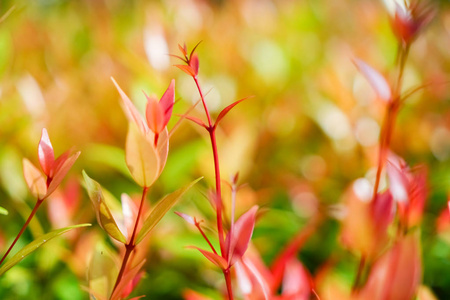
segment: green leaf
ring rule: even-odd
[[[107,232],[109,236],[125,244],[127,241],[125,237],[119,228],[113,217],[111,212],[106,204],[105,200],[100,184],[94,180],[89,177],[83,169],[83,176],[85,180],[86,184],[86,188],[88,192],[90,199],[94,206],[98,222],[103,229]]]
[[[0,208],[0,214],[7,215],[8,215],[8,212],[5,208],[1,207]]]
[[[184,187],[179,189],[172,193],[166,196],[158,202],[148,217],[145,221],[142,228],[139,233],[136,240],[136,245],[155,227],[162,218],[187,191],[196,183],[203,178],[199,178]]]
[[[91,224],[78,224],[80,225],[75,225],[55,230],[44,235],[39,237],[30,243],[20,250],[3,265],[0,269],[0,276],[21,261],[26,257],[33,252],[38,248],[50,240],[58,236],[75,228],[91,226]]]

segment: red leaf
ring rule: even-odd
[[[46,128],[43,128],[41,138],[39,143],[38,150],[39,161],[42,169],[47,176],[49,176],[52,166],[54,162],[54,153],[53,148],[48,135]]]
[[[67,152],[60,156],[55,162],[55,167],[57,167],[52,170],[54,174],[50,183],[48,187],[47,193],[45,197],[48,197],[59,185],[75,162],[79,156],[80,155],[80,151],[79,151],[74,154],[68,157],[65,155]]]
[[[189,65],[193,71],[194,72],[194,76],[197,77],[199,70],[199,60],[197,54],[195,54],[191,57]]]
[[[225,259],[217,254],[213,253],[214,252],[207,251],[197,247],[193,246],[189,246],[188,248],[191,248],[199,250],[204,256],[214,264],[223,270],[226,270],[228,267],[228,265]]]
[[[159,102],[159,104],[163,112],[164,118],[164,127],[167,126],[172,114],[173,107],[175,100],[175,81],[173,78],[169,86],[161,98]]]
[[[248,247],[254,228],[256,218],[255,218],[258,208],[259,207],[255,205],[249,210],[245,213],[236,221],[233,232],[229,233],[231,236],[229,252],[231,254],[228,258],[228,262],[230,266],[243,256]]]
[[[355,59],[354,62],[357,67],[367,80],[377,94],[379,98],[387,102],[391,101],[391,90],[389,85],[385,78],[377,71],[363,61],[359,59]]]
[[[232,108],[241,102],[249,98],[250,97],[248,97],[238,100],[224,108],[219,114],[217,118],[214,126],[216,127],[219,123]]]

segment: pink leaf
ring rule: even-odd
[[[237,260],[243,256],[248,247],[254,229],[256,213],[259,207],[255,205],[249,210],[240,217],[236,222],[234,228],[234,232],[231,233],[232,237],[231,237],[229,249],[231,254],[228,258],[228,262],[230,266],[234,264]]]
[[[147,98],[146,112],[146,116],[147,124],[149,128],[153,133],[158,134],[162,131],[165,126],[164,121],[164,113],[160,105],[156,99],[152,97],[145,95]]]
[[[55,162],[54,167],[55,165],[56,169],[53,169],[54,174],[50,183],[48,187],[47,193],[45,197],[47,197],[57,188],[64,178],[79,156],[80,152],[79,151],[74,154],[66,158],[64,154],[59,157]],[[63,159],[60,160],[61,156]]]
[[[260,271],[257,264],[251,259],[247,259],[247,256],[236,262],[235,266],[236,274],[236,279],[239,287],[241,291],[246,297],[245,299],[257,299],[266,300],[271,299],[270,290],[270,286],[263,274]]]
[[[135,204],[128,194],[123,193],[121,196],[121,200],[123,217],[123,224],[124,228],[120,228],[122,232],[127,239],[128,242],[130,238],[131,238],[135,223],[137,214],[138,214],[138,210]],[[121,226],[118,223],[119,227]]]
[[[286,265],[283,280],[282,291],[282,295],[294,299],[309,299],[311,288],[311,279],[309,273],[297,259],[294,256],[291,260],[286,263]]]
[[[228,265],[225,259],[217,254],[213,253],[214,252],[207,251],[197,247],[193,246],[189,246],[188,248],[191,248],[196,249],[202,253],[205,257],[218,267],[223,270],[226,270],[228,267]]]
[[[175,100],[175,81],[173,78],[169,86],[161,98],[159,102],[160,105],[163,112],[164,118],[164,128],[168,124],[172,114],[173,107]]]
[[[115,78],[110,77],[116,87],[121,97],[124,111],[129,121],[135,123],[139,129],[140,131],[144,133],[148,131],[146,127],[145,123],[143,119],[132,102],[119,86],[114,79]]]
[[[54,162],[54,153],[52,145],[49,138],[47,130],[43,127],[41,138],[39,143],[38,150],[39,161],[42,169],[47,176],[49,176],[52,166]]]
[[[179,212],[175,212],[175,214],[176,214],[182,218],[187,222],[192,225],[195,225],[195,222],[193,217],[184,213]]]
[[[380,99],[385,100],[383,101],[388,102],[392,100],[391,90],[389,85],[385,78],[377,71],[363,61],[359,59],[355,59],[354,62],[359,70],[364,76],[372,87]]]
[[[406,174],[400,169],[388,160],[386,167],[386,170],[388,175],[389,181],[389,189],[395,201],[402,203],[406,203],[408,200],[408,195],[409,183]]]
[[[422,269],[420,246],[420,239],[417,232],[402,237],[385,253],[376,261],[371,270],[366,284],[360,293],[358,299],[388,300],[405,299],[413,299],[420,284]]]
[[[217,118],[214,126],[217,126],[219,123],[232,108],[241,102],[249,98],[247,97],[236,101],[223,109],[219,114]]]
[[[23,172],[25,180],[33,196],[41,200],[44,199],[47,192],[47,188],[45,176],[27,159],[23,158]]]

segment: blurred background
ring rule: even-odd
[[[139,197],[140,188],[134,184],[125,165],[124,150],[127,122],[120,105],[120,98],[110,78],[114,78],[142,112],[146,101],[142,91],[160,97],[174,77],[176,81],[176,102],[173,113],[184,114],[199,98],[191,78],[172,65],[180,62],[169,54],[179,55],[178,44],[186,44],[190,50],[199,42],[200,78],[210,108],[215,116],[224,107],[241,98],[252,96],[231,111],[221,124],[218,135],[223,178],[227,180],[238,171],[241,184],[247,184],[238,192],[238,214],[255,204],[268,209],[257,223],[253,241],[267,265],[320,206],[333,207],[339,212],[343,196],[357,178],[372,178],[376,166],[378,138],[384,107],[351,60],[358,56],[393,81],[397,49],[397,43],[390,27],[388,9],[383,1],[361,0],[312,1],[266,0],[168,0],[154,1],[86,0],[72,1],[54,0],[18,1],[1,0],[0,8],[0,205],[10,212],[0,216],[0,249],[6,249],[21,227],[35,201],[28,192],[22,174],[22,157],[37,163],[37,148],[42,128],[47,128],[57,156],[70,147],[81,151],[81,155],[58,193],[50,197],[18,245],[17,250],[43,232],[72,224],[91,222],[93,226],[52,241],[0,278],[0,299],[89,299],[84,289],[89,272],[89,260],[96,248],[116,252],[116,247],[98,226],[93,209],[80,183],[82,169],[119,199],[122,192]],[[430,25],[412,46],[406,67],[404,91],[422,84],[429,84],[408,99],[398,117],[391,148],[410,165],[425,164],[428,168],[429,195],[422,230],[424,272],[423,281],[441,299],[450,299],[450,268],[450,228],[436,225],[439,214],[445,208],[450,185],[450,91],[448,83],[450,68],[450,5],[448,1],[435,1],[438,13]],[[204,246],[201,236],[174,214],[170,212],[152,234],[145,276],[133,295],[146,295],[150,299],[181,299],[184,289],[193,289],[217,298],[223,281],[221,273],[198,253],[185,247],[189,245]],[[215,216],[203,194],[214,181],[212,156],[206,132],[184,120],[172,136],[167,167],[149,195],[150,203],[201,175],[206,179],[177,205],[176,209],[208,220]],[[330,259],[337,263],[333,275],[341,286],[351,286],[358,261],[339,241],[339,213],[335,213],[324,222],[300,252],[301,261],[313,275]],[[203,117],[200,106],[190,114]],[[169,124],[170,129],[180,118],[174,116]]]

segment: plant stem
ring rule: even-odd
[[[218,153],[215,131],[216,127],[212,123],[211,117],[208,109],[206,103],[204,96],[197,78],[193,77],[202,101],[203,106],[207,117],[208,125],[207,129],[209,134],[212,147],[213,156],[214,162],[215,178],[216,192],[216,212],[217,224],[219,240],[220,248],[222,256],[226,255],[225,254],[224,239],[223,235],[222,212],[221,184],[220,169]]]
[[[215,180],[216,190],[216,204],[216,218],[219,241],[221,256],[227,259],[229,254],[226,251],[223,228],[222,213],[222,209],[221,186],[220,167],[219,160],[218,151],[215,133],[216,128],[217,127],[213,125],[209,111],[207,107],[205,99],[199,83],[197,77],[193,76],[196,85],[207,117],[208,125],[207,130],[209,134],[212,147],[213,156],[214,162]],[[233,295],[230,270],[227,269],[223,271],[227,287],[228,297],[230,300],[234,299]]]
[[[41,204],[42,204],[43,200],[39,199],[38,199],[32,211],[27,219],[25,223],[16,237],[13,242],[5,253],[0,261],[0,265],[2,264],[14,246],[29,224],[32,218],[33,218]]]
[[[195,224],[195,225],[198,229],[202,236],[206,241],[210,247],[212,249],[213,253],[217,255],[217,253],[215,249],[210,241],[204,232],[201,228],[200,224],[198,223]]]
[[[376,202],[383,167],[386,161],[387,154],[390,147],[391,140],[395,125],[396,118],[401,104],[401,91],[406,61],[409,54],[410,44],[408,44],[404,47],[399,44],[398,74],[396,82],[392,92],[392,98],[387,107],[381,129],[379,144],[377,169],[373,192],[372,199],[372,203]],[[357,273],[352,289],[352,293],[356,293],[358,288],[361,284],[361,274],[364,269],[367,262],[367,257],[362,254]]]
[[[125,252],[119,272],[113,289],[111,293],[111,297],[113,296],[115,291],[119,284],[123,276],[129,259],[132,253],[136,246],[135,242],[137,230],[142,213],[143,207],[144,202],[148,191],[148,187],[144,187],[143,190],[140,204],[133,231],[128,243],[126,244],[125,245]]]
[[[231,279],[230,269],[229,268],[223,271],[225,278],[227,288],[228,296],[230,300],[234,299],[233,292],[232,288]]]

